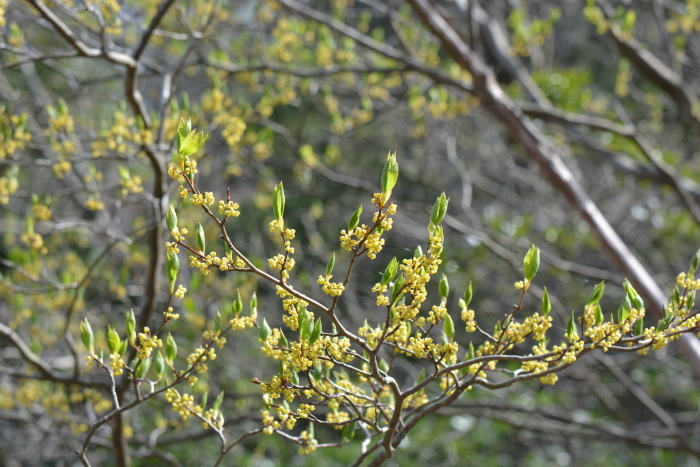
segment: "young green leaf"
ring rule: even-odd
[[[415,250],[414,253],[414,258],[418,258],[422,256],[424,254],[420,245],[418,245]]]
[[[276,221],[280,222],[283,217],[284,213],[285,205],[285,195],[283,186],[283,182],[280,182],[275,188],[273,192],[273,213]],[[279,229],[282,229],[281,225]]]
[[[626,296],[618,309],[618,323],[620,324],[624,322],[629,316],[631,309],[631,302],[628,296]]]
[[[643,317],[639,317],[636,321],[634,327],[634,335],[637,336],[642,335],[644,331],[644,322]]]
[[[165,356],[167,361],[172,364],[175,360],[177,356],[177,346],[172,334],[169,334],[165,344]]]
[[[350,221],[349,221],[347,233],[351,234],[359,224],[360,216],[361,216],[363,208],[361,204],[360,207],[355,211],[351,217]]]
[[[445,274],[444,273],[439,283],[439,294],[441,298],[445,298],[448,296],[449,292],[449,283],[447,278]]]
[[[539,268],[540,264],[540,252],[539,248],[533,245],[527,253],[524,259],[523,266],[524,277],[527,281],[531,282],[535,276]]]
[[[393,280],[396,275],[398,271],[398,262],[395,256],[386,268],[381,281],[381,285],[384,286]]]
[[[136,325],[136,321],[134,313],[132,308],[131,310],[125,313],[126,327],[127,337],[128,341],[133,345],[135,345],[136,337],[136,331],[135,333]]]
[[[157,376],[159,380],[162,376],[165,370],[165,361],[161,353],[159,352],[158,352],[155,359],[155,366],[154,366]]]
[[[542,300],[541,310],[544,316],[548,316],[551,311],[552,307],[549,296],[548,291],[546,287],[544,287],[544,291],[543,295]]]
[[[597,304],[601,299],[604,293],[605,287],[605,283],[606,282],[602,281],[595,286],[588,299],[588,304],[591,305]]]
[[[382,187],[382,193],[386,195],[384,201],[385,203],[398,180],[399,168],[396,159],[396,152],[392,152],[390,151],[387,157],[385,165],[383,169],[381,181]]]
[[[150,357],[141,361],[138,367],[136,373],[136,377],[139,379],[144,379],[149,370],[151,365],[152,360]]]
[[[444,320],[443,327],[444,332],[450,341],[452,341],[454,337],[455,333],[455,328],[454,323],[450,315],[448,314],[447,314]]]
[[[240,290],[237,290],[237,293],[236,298],[232,303],[232,307],[231,307],[233,315],[236,316],[240,315],[243,309],[243,305],[242,300],[240,294]]]
[[[122,343],[118,333],[110,326],[108,326],[107,333],[107,340],[109,352],[113,354],[118,353],[121,349]]]
[[[170,287],[170,294],[173,294],[175,289],[175,284],[177,277],[179,269],[179,259],[177,253],[172,252],[168,251],[166,261],[166,271]]]
[[[224,398],[224,391],[221,391],[217,397],[212,407],[213,411],[219,411],[223,402]]]
[[[80,322],[81,339],[84,344],[90,355],[94,355],[94,335],[90,325],[86,317],[84,320]]]
[[[569,338],[575,334],[576,330],[574,311],[572,311],[566,327],[566,336]]]
[[[269,337],[271,336],[272,332],[265,318],[264,317],[261,326],[260,324],[259,333],[259,337],[262,342],[266,342]]]
[[[470,304],[473,297],[473,293],[472,282],[470,281],[468,286],[465,292],[464,297],[465,306],[462,308],[467,308]]]
[[[467,361],[475,358],[475,350],[472,342],[470,342],[467,355],[466,358]]]
[[[170,231],[171,231],[177,227],[177,223],[178,221],[176,212],[173,205],[169,203],[168,211],[166,217],[166,224],[169,230]]]
[[[205,248],[206,244],[204,232],[201,222],[198,226],[197,231],[197,244],[200,251],[200,252],[204,253],[206,252]]]
[[[333,252],[329,261],[326,268],[325,274],[326,278],[330,277],[334,268],[335,260],[335,252]]]
[[[594,312],[595,320],[595,324],[598,325],[602,324],[604,321],[604,315],[602,311],[602,309],[599,303],[597,303],[593,305],[595,308]]]
[[[355,436],[356,426],[356,422],[351,422],[344,427],[342,433],[342,438],[343,442],[347,442],[353,440]]]
[[[287,339],[285,335],[281,329],[280,330],[280,340],[279,342],[282,348],[289,348],[289,344]]]
[[[320,316],[316,321],[315,320],[314,326],[309,338],[309,344],[312,345],[316,343],[320,337],[322,332],[322,324]]]
[[[446,198],[444,191],[437,199],[432,209],[430,218],[430,222],[434,225],[439,225],[443,220],[446,213],[449,201],[449,198]]]

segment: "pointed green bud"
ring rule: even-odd
[[[257,308],[258,304],[257,295],[254,291],[249,302],[249,307],[251,311],[251,314],[257,314]]]
[[[136,372],[136,376],[138,379],[142,379],[146,376],[151,365],[152,359],[149,357],[140,362]]]
[[[173,294],[175,290],[175,284],[177,277],[179,269],[179,258],[177,254],[173,252],[168,251],[166,261],[166,269],[167,277],[169,282],[170,290],[170,294]]]
[[[424,254],[420,245],[418,245],[415,250],[414,253],[413,257],[416,258],[418,258],[422,256]]]
[[[686,304],[685,306],[688,311],[692,311],[692,307],[693,308],[696,295],[696,292],[697,291],[693,290],[688,292],[686,299]]]
[[[240,294],[240,290],[237,290],[237,294],[236,298],[232,303],[232,307],[231,307],[233,315],[236,316],[240,315],[243,309],[243,305],[242,300]]]
[[[285,195],[283,186],[283,182],[279,181],[281,182],[274,188],[273,195],[273,213],[275,218],[279,223],[283,218],[285,206]],[[279,229],[284,229],[281,225]]]
[[[335,260],[335,252],[333,252],[329,261],[326,268],[325,274],[326,278],[329,278],[332,274],[333,268],[334,270]]]
[[[359,224],[359,223],[363,208],[361,204],[360,207],[355,211],[351,217],[350,221],[349,221],[347,233],[350,234],[355,230]]]
[[[396,275],[398,271],[398,262],[395,256],[386,268],[381,281],[382,286],[389,284],[393,280]]]
[[[291,380],[292,384],[297,385],[299,385],[299,378],[298,374],[295,370],[290,368],[291,378]]]
[[[383,201],[387,201],[397,181],[399,172],[399,167],[396,161],[396,152],[392,152],[390,151],[387,157],[385,165],[382,174],[381,182],[382,188],[382,193],[386,195]]]
[[[531,282],[534,278],[539,268],[540,264],[540,252],[539,248],[533,245],[527,253],[524,259],[523,266],[523,270],[525,279]]]
[[[212,407],[213,411],[219,411],[224,400],[224,391],[221,391],[217,397]]]
[[[473,293],[472,282],[470,281],[468,286],[465,292],[464,297],[465,306],[462,308],[467,308],[470,304],[473,297]]]
[[[386,360],[380,358],[379,365],[380,370],[386,374],[388,374],[390,370],[389,364],[388,364]]]
[[[170,231],[171,231],[177,227],[177,223],[178,221],[176,212],[173,205],[169,203],[168,211],[166,217],[166,224],[169,230]]]
[[[214,330],[217,334],[221,331],[222,327],[222,316],[220,310],[217,310],[217,312],[214,321]]]
[[[570,337],[576,332],[576,328],[574,315],[574,311],[572,311],[566,327],[566,337]]]
[[[283,348],[289,348],[289,344],[287,339],[285,335],[282,330],[281,328],[280,330],[280,342],[279,342]]]
[[[81,339],[84,344],[90,355],[94,355],[94,335],[90,325],[86,317],[84,320],[80,322]]]
[[[347,442],[353,440],[355,436],[356,428],[356,422],[351,422],[344,427],[342,433],[342,438],[343,442]]]
[[[259,337],[262,342],[266,342],[269,337],[271,336],[272,332],[265,318],[264,317],[261,326],[260,324],[259,333]]]
[[[588,299],[588,304],[590,305],[597,304],[601,299],[604,293],[605,287],[605,282],[603,281],[595,286]]]
[[[391,302],[394,302],[399,296],[399,295],[403,293],[402,290],[405,280],[404,274],[399,274],[391,289]]]
[[[311,319],[305,306],[301,306],[298,310],[297,325],[298,323],[298,331],[300,334],[300,338],[303,339],[307,338],[309,335],[311,330],[313,330],[313,324],[310,330],[306,324],[311,321]]]
[[[669,325],[674,318],[674,315],[670,314],[669,315],[662,319],[659,323],[657,327],[657,331],[660,332],[664,331]]]
[[[621,324],[628,318],[631,310],[631,302],[628,296],[626,296],[618,309],[618,323]]]
[[[206,252],[205,248],[206,244],[204,232],[201,222],[198,226],[197,231],[197,244],[200,251],[200,252],[204,253]]]
[[[189,117],[186,122],[182,117],[179,123],[177,137],[177,148],[179,153],[181,147],[184,140],[192,131],[191,119]]]
[[[444,191],[437,199],[432,209],[430,218],[430,222],[434,225],[439,225],[443,220],[446,213],[449,201],[449,198],[446,198]]]
[[[158,351],[155,360],[155,366],[154,366],[157,376],[159,380],[162,376],[165,370],[165,361],[161,353],[159,352]]]
[[[599,303],[595,303],[593,306],[595,307],[594,313],[595,319],[595,324],[598,325],[602,324],[604,321],[604,315],[602,311],[602,309]]]
[[[320,316],[316,321],[315,323],[312,331],[309,338],[309,344],[312,345],[316,343],[320,337],[322,332],[322,324]]]
[[[446,298],[448,296],[449,292],[449,283],[447,278],[445,274],[444,273],[439,283],[438,289],[440,297],[442,298]]]
[[[165,356],[167,361],[172,364],[175,360],[177,356],[177,346],[172,334],[169,334],[165,344]]]
[[[127,338],[129,342],[133,345],[135,345],[136,339],[136,322],[134,313],[133,308],[125,314],[126,326]]]
[[[122,343],[118,333],[110,326],[108,326],[107,333],[107,338],[108,348],[111,354],[118,353],[120,352]]]
[[[443,327],[444,332],[448,339],[451,341],[453,340],[455,333],[455,328],[454,323],[450,315],[448,314],[447,314],[444,320]]]
[[[121,343],[119,351],[119,355],[123,358],[126,353],[126,352],[128,349],[128,340],[124,339],[126,340],[121,341]]]
[[[229,261],[233,262],[233,251],[230,247],[228,243],[229,242],[224,242],[225,249],[226,255],[229,260]]]
[[[323,372],[321,366],[322,365],[316,365],[313,370],[312,374],[311,375],[315,382],[320,382],[323,376]]]
[[[551,311],[552,307],[549,296],[548,291],[546,287],[544,287],[544,292],[542,300],[541,310],[543,314],[543,316],[548,316]]]
[[[697,271],[700,264],[700,250],[698,250],[694,256],[691,261],[691,268],[693,271]],[[689,274],[689,276],[694,277],[694,274],[692,275]]]
[[[643,317],[639,317],[636,321],[634,327],[634,335],[637,336],[642,335],[644,332],[644,322]]]

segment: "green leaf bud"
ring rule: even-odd
[[[344,427],[342,433],[342,440],[345,442],[353,440],[355,436],[356,428],[356,422],[351,422]]]
[[[81,339],[84,344],[90,355],[94,355],[94,335],[90,325],[86,317],[80,324]]]
[[[259,337],[262,342],[266,342],[269,337],[271,336],[272,332],[265,318],[264,317],[261,326],[260,324],[259,333]]]
[[[175,289],[175,284],[177,277],[179,269],[179,259],[177,254],[169,251],[167,254],[166,263],[166,271],[169,283],[170,289],[170,294],[173,294]]]
[[[212,407],[213,411],[219,411],[224,400],[224,391],[221,391],[217,397]]]
[[[172,334],[169,333],[168,337],[165,344],[165,356],[167,361],[172,364],[175,360],[177,356],[177,346]]]
[[[448,314],[447,314],[444,320],[443,327],[444,332],[450,341],[454,338],[455,332],[455,328],[454,323],[450,315]]]
[[[363,208],[361,204],[360,206],[352,215],[348,225],[348,229],[347,233],[350,234],[355,230],[359,224],[359,223]]]
[[[320,316],[315,322],[314,326],[309,338],[309,344],[312,345],[316,343],[320,337],[322,332],[322,324]]]
[[[155,359],[155,365],[154,367],[158,378],[159,380],[162,376],[165,370],[165,361],[161,353],[159,352],[158,352]]]
[[[169,203],[168,211],[166,217],[166,224],[169,230],[170,231],[171,231],[177,227],[177,223],[178,221],[176,212],[173,205]]]
[[[541,309],[544,316],[548,316],[551,311],[552,307],[549,296],[548,291],[546,287],[544,287],[544,293],[543,295]]]
[[[642,335],[644,331],[644,322],[643,317],[639,317],[636,321],[634,327],[634,335],[637,336]]]
[[[470,281],[468,286],[465,292],[464,297],[465,306],[462,308],[467,308],[470,304],[473,297],[473,293],[472,282]]]
[[[381,281],[382,286],[389,284],[393,280],[396,275],[398,271],[398,262],[395,256],[386,268]]]
[[[628,296],[626,296],[618,309],[618,323],[623,323],[629,316],[631,309],[631,302]]]
[[[595,303],[593,306],[595,307],[594,313],[595,319],[595,324],[598,325],[602,324],[604,321],[604,315],[602,311],[602,309],[599,303]]]
[[[237,294],[236,298],[232,303],[232,307],[231,307],[233,315],[236,316],[240,315],[243,309],[243,305],[242,300],[240,294],[240,290],[237,290]]]
[[[531,282],[535,276],[539,268],[540,264],[540,252],[539,248],[533,245],[527,253],[524,259],[523,266],[524,277],[527,281]]]
[[[129,342],[133,345],[135,345],[136,339],[136,321],[134,313],[133,308],[125,314],[126,326],[127,338]]]
[[[149,370],[151,365],[152,359],[149,357],[140,362],[140,363],[136,371],[136,377],[139,379],[144,379]]]
[[[206,244],[204,232],[201,222],[198,226],[197,231],[197,244],[200,251],[200,252],[204,253],[206,252],[205,248]]]
[[[329,261],[326,268],[325,273],[326,278],[330,277],[334,268],[336,256],[335,258],[335,252],[333,252]]]
[[[289,348],[289,344],[287,339],[285,335],[282,330],[281,328],[280,330],[280,342],[279,342],[283,348]]]
[[[382,188],[382,192],[385,196],[383,202],[387,201],[398,179],[399,169],[396,159],[396,152],[392,152],[390,151],[387,157],[385,165],[383,169],[381,181]]]
[[[430,218],[430,222],[434,225],[439,225],[443,220],[446,213],[449,201],[449,198],[446,198],[444,191],[437,199],[432,209]]]
[[[574,315],[574,311],[572,311],[566,327],[566,337],[570,337],[576,332],[576,328]]]
[[[121,349],[122,343],[118,333],[110,326],[108,326],[107,333],[107,338],[108,348],[111,354],[118,353]]]
[[[273,195],[273,213],[275,218],[279,223],[283,218],[285,206],[285,195],[283,186],[283,182],[279,181],[281,182],[274,188]],[[284,228],[280,224],[280,229]]]
[[[605,283],[606,282],[602,281],[595,286],[588,299],[588,304],[590,305],[597,304],[601,299],[604,293],[605,287]]]
[[[447,278],[445,274],[444,273],[439,283],[438,290],[439,288],[439,294],[441,298],[445,298],[448,296],[449,292],[449,283]]]

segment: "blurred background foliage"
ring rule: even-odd
[[[155,225],[154,170],[143,148],[150,145],[169,159],[179,118],[192,118],[193,126],[213,135],[198,157],[199,184],[222,198],[228,186],[242,213],[229,230],[236,245],[262,266],[281,249],[278,237],[269,232],[272,188],[283,179],[287,195],[286,223],[297,231],[294,283],[319,301],[325,299],[315,281],[338,246],[338,234],[359,204],[369,207],[388,150],[396,150],[402,173],[393,196],[400,209],[384,250],[375,263],[363,258],[340,304],[340,315],[356,327],[379,322],[371,288],[391,256],[408,257],[425,239],[431,204],[443,190],[450,197],[443,268],[452,285],[451,308],[472,280],[478,321],[488,330],[518,300],[512,284],[522,278],[521,259],[532,243],[541,247],[543,265],[527,306],[536,307],[545,285],[550,292],[560,336],[571,309],[581,309],[594,283],[607,280],[606,314],[613,313],[623,295],[622,278],[587,226],[529,160],[513,136],[467,92],[361,46],[323,24],[302,18],[272,0],[175,1],[150,38],[137,71],[148,125],[124,92],[130,71],[108,59],[80,56],[36,10],[40,1],[1,0],[0,79],[0,319],[59,373],[72,370],[71,335],[77,340],[79,319],[88,316],[96,330],[121,321],[125,310],[142,308],[153,249],[147,240]],[[571,466],[592,465],[695,466],[700,452],[700,392],[685,359],[673,347],[647,355],[587,355],[550,387],[532,381],[493,392],[477,388],[418,426],[386,465]],[[697,125],[687,120],[671,97],[621,55],[610,36],[611,29],[636,40],[678,74],[687,88],[696,91],[700,50],[698,1],[613,2],[608,20],[593,1],[504,0],[476,2],[436,1],[441,13],[495,70],[507,94],[527,110],[533,101],[522,80],[523,72],[557,110],[632,124],[652,144],[655,157],[673,167],[696,200],[700,175]],[[614,131],[535,118],[535,124],[545,133],[605,216],[667,293],[700,243],[699,225],[635,143]],[[89,422],[111,402],[100,390],[35,379],[16,348],[4,340],[0,354],[0,457],[5,465],[76,465],[75,453]],[[304,3],[454,80],[469,84],[470,78],[402,1],[336,0]],[[196,423],[183,423],[162,398],[129,411],[124,420],[133,465],[210,465],[216,458],[216,440]],[[245,302],[257,291],[259,312],[272,327],[280,326],[282,310],[271,286],[246,275],[210,273],[182,267],[179,280],[189,289],[170,330],[183,348],[192,348],[218,310],[230,307],[238,288]],[[249,381],[275,373],[274,365],[260,353],[257,332],[237,332],[194,389],[196,394],[225,392],[224,412],[232,437],[260,424],[260,390]],[[152,0],[54,0],[43,3],[89,47],[132,54],[161,4]],[[283,439],[261,435],[248,439],[229,454],[226,465],[257,466],[349,465],[359,453],[360,441],[303,456]],[[181,202],[172,179],[166,189],[190,233],[201,222],[212,245],[218,232],[199,209]],[[113,465],[109,430],[99,433],[90,452],[95,465]],[[406,381],[416,379],[420,368],[408,359],[398,364]],[[500,33],[510,62],[502,62],[490,41]],[[338,441],[338,431],[316,427],[320,443]],[[656,443],[659,434],[681,437],[682,443]],[[168,299],[161,290],[157,314]],[[338,263],[348,259],[346,252],[338,251]],[[482,25],[473,8],[489,19]]]

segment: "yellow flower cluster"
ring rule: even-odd
[[[306,431],[304,431],[300,434],[300,438],[304,440],[304,444],[299,448],[298,453],[304,455],[310,454],[315,451],[318,443],[317,440],[312,437],[313,436]]]
[[[208,359],[212,361],[216,359],[216,350],[212,347],[207,350],[199,347],[187,357],[187,363],[192,367],[197,370],[200,374],[205,372],[209,369],[205,363]]]
[[[212,192],[207,192],[203,195],[200,193],[195,193],[190,200],[190,203],[194,205],[202,206],[206,204],[208,206],[214,204],[215,200],[214,196]]]
[[[271,269],[276,269],[281,271],[281,275],[284,281],[290,277],[288,272],[292,270],[295,264],[295,260],[292,258],[287,258],[285,262],[285,255],[279,254],[271,258],[268,259],[268,264]]]
[[[71,170],[72,166],[70,162],[66,160],[61,160],[63,161],[56,162],[52,167],[54,174],[56,178],[61,179]]]
[[[197,413],[201,412],[201,408],[194,405],[194,396],[185,393],[181,395],[174,388],[168,388],[165,393],[165,398],[167,402],[171,404],[172,410],[178,412],[183,420],[187,420],[193,412]]]
[[[188,233],[188,229],[186,228],[178,229],[178,227],[175,227],[171,232],[172,236],[174,237],[176,241],[181,242],[185,240],[185,235],[189,234]]]
[[[122,374],[125,364],[119,354],[115,352],[115,353],[110,354],[110,367],[114,376],[118,376]]]
[[[221,411],[210,408],[203,413],[202,417],[210,423],[202,422],[201,425],[204,429],[208,429],[210,427],[209,423],[210,424],[219,430],[223,428],[224,424],[224,420],[223,415]]]
[[[144,327],[144,331],[138,334],[139,342],[137,349],[137,356],[140,360],[144,360],[150,357],[152,352],[156,348],[164,346],[162,340],[157,337],[151,335],[149,327]]]
[[[325,277],[320,275],[318,278],[317,283],[321,285],[323,292],[332,297],[339,297],[343,292],[345,288],[342,283],[334,283],[330,282],[332,276]]]
[[[143,192],[142,180],[140,176],[132,176],[127,179],[122,178],[120,182],[121,186],[123,187],[121,193],[125,196],[130,193],[133,194],[137,194]]]
[[[221,199],[219,202],[219,213],[224,215],[227,217],[237,217],[240,215],[239,208],[239,204],[232,201],[225,202]]]
[[[105,205],[100,199],[96,197],[90,196],[86,202],[85,204],[86,208],[87,208],[93,211],[100,211],[104,209]]]
[[[331,412],[333,411],[327,413],[326,420],[328,423],[335,424],[334,428],[337,430],[342,430],[346,424],[350,419],[349,413],[345,411]]]
[[[168,309],[162,314],[164,314],[164,318],[166,321],[169,320],[175,320],[179,319],[180,314],[174,313],[173,307],[168,307]]]
[[[179,284],[176,290],[173,294],[176,297],[180,299],[184,298],[184,296],[187,291],[187,289],[181,284]]]
[[[34,216],[38,221],[48,221],[51,217],[52,213],[49,207],[42,204],[35,204],[32,209]]]
[[[26,143],[31,141],[31,136],[28,132],[16,127],[20,122],[20,117],[16,115],[5,114],[5,107],[0,107],[0,160],[4,159],[8,156],[12,156],[16,150],[24,148]],[[3,2],[0,2],[0,21],[5,19],[1,15]]]
[[[9,177],[4,176],[0,178],[0,204],[8,204],[10,195],[14,194],[17,190],[19,186],[17,178],[13,176]]]

